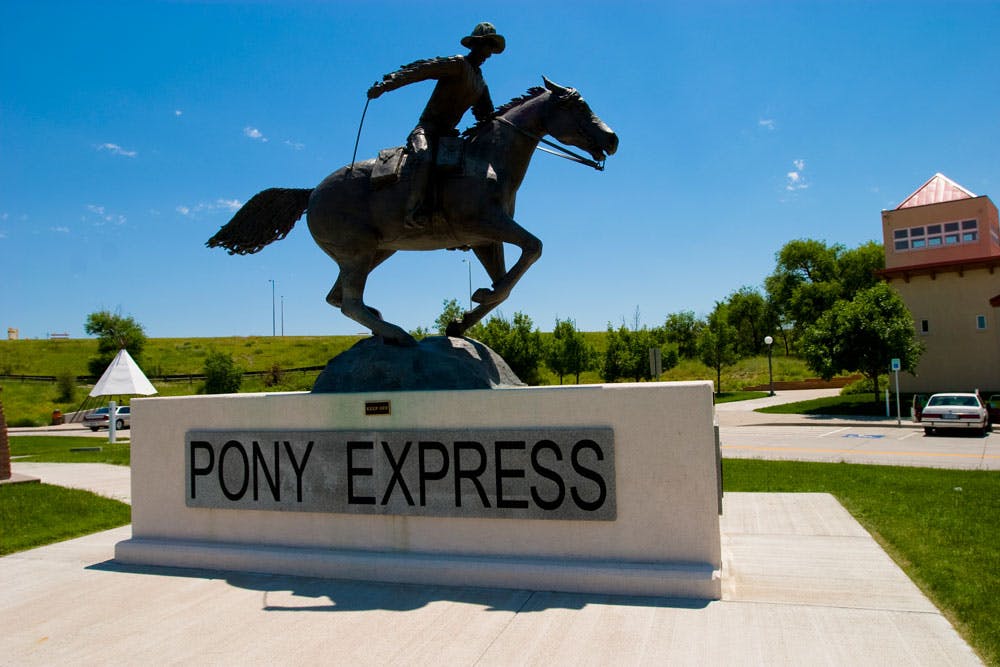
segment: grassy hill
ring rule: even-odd
[[[289,372],[294,369],[320,366],[358,341],[358,336],[263,336],[258,337],[178,338],[150,338],[138,363],[162,396],[198,394],[203,385],[199,377],[185,377],[166,380],[164,376],[200,376],[207,356],[211,351],[228,352],[245,371],[267,374],[244,377],[242,392],[310,390],[319,371]],[[70,400],[57,400],[59,391],[56,383],[18,379],[17,375],[57,377],[66,374],[85,379],[89,359],[97,354],[97,339],[0,341],[0,377],[0,383],[8,423],[13,426],[43,425],[49,423],[53,410],[69,412],[77,409],[92,387],[83,381],[78,382],[75,396]],[[749,385],[766,383],[768,379],[766,357],[743,359],[723,372],[723,391],[733,391]],[[664,373],[662,381],[715,380],[715,371],[694,360],[682,360],[677,367]],[[774,357],[775,380],[802,380],[812,376],[801,360],[789,357]],[[587,332],[587,340],[600,352],[605,348],[605,332]],[[597,383],[602,381],[597,370],[581,375],[580,383]],[[558,376],[546,370],[542,374],[542,384],[559,384]],[[563,379],[567,384],[576,380],[570,377]],[[551,334],[543,333],[543,341]]]

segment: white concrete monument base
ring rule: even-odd
[[[720,598],[719,465],[711,382],[546,387],[492,390],[323,394],[289,393],[137,399],[132,402],[132,538],[116,545],[116,560],[123,563],[261,572],[364,580],[711,599]]]

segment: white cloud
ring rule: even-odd
[[[98,146],[96,150],[103,151],[107,151],[114,155],[118,155],[131,158],[136,157],[138,153],[135,151],[127,150],[116,144],[112,143],[105,143]]]
[[[304,149],[304,144],[299,142],[294,142],[290,140],[285,140],[283,143],[291,148],[295,150],[300,150]]]
[[[174,111],[174,115],[179,118],[182,114],[183,116],[183,111],[178,109]]]
[[[244,203],[236,199],[228,199],[220,198],[210,202],[202,202],[192,206],[178,205],[175,210],[181,215],[187,217],[195,217],[199,214],[205,212],[223,211],[234,212],[241,208]]]
[[[60,233],[69,233],[70,231],[69,227],[63,226],[58,226],[56,227],[52,227],[51,226],[50,231]]]
[[[787,172],[785,189],[792,192],[809,188],[809,184],[802,173],[805,169],[805,161],[801,159],[793,160],[794,171]]]
[[[82,221],[93,221],[96,226],[101,226],[107,223],[111,223],[119,225],[124,225],[127,221],[126,216],[119,214],[109,212],[104,206],[89,204],[85,206],[86,210],[98,218],[95,221],[87,216],[82,217]]]
[[[771,119],[759,119],[758,126],[766,129],[772,131],[776,128],[776,124],[775,120]]]
[[[268,140],[260,131],[260,130],[254,127],[248,126],[244,128],[243,133],[246,137],[263,142],[267,142]]]

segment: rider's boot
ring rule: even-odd
[[[407,202],[406,210],[407,212],[404,218],[404,227],[408,229],[422,229],[426,227],[429,221],[431,212],[427,192],[430,180],[431,165],[424,151],[410,156],[417,159],[411,174],[411,187]]]

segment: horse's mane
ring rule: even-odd
[[[535,98],[547,90],[541,87],[531,87],[524,95],[512,99],[495,110],[494,116],[499,116]],[[491,126],[492,122],[492,117],[481,121],[463,131],[462,136],[467,137],[473,136],[479,133],[484,129]]]

